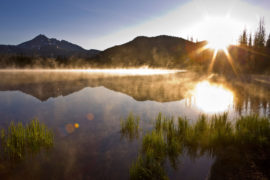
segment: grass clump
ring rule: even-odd
[[[130,171],[130,178],[133,179],[168,179],[168,178],[164,169],[164,165],[167,158],[168,157],[173,167],[176,167],[177,162],[176,159],[181,152],[181,148],[177,134],[177,128],[174,123],[174,119],[172,118],[163,117],[160,112],[156,119],[155,128],[152,132],[146,134],[143,138],[142,143],[142,147],[139,155],[136,161],[132,165]]]
[[[48,129],[45,125],[40,123],[36,118],[29,123],[25,125],[24,125],[20,122],[16,124],[13,122],[11,122],[6,132],[3,128],[1,131],[1,147],[0,151],[3,156],[1,156],[12,160],[13,159],[22,159],[28,154],[34,154],[40,152],[41,149],[48,149],[52,147],[54,138],[53,133],[52,131]]]
[[[216,158],[216,161],[213,166],[212,178],[225,176],[229,178],[237,175],[234,173],[236,168],[243,173],[257,173],[258,169],[267,174],[268,170],[265,170],[262,160],[270,159],[270,153],[268,149],[270,149],[270,122],[268,118],[262,118],[255,115],[237,118],[234,123],[228,120],[228,114],[216,115],[212,116],[209,120],[204,114],[199,117],[195,124],[189,124],[187,120],[179,116],[176,124],[173,117],[163,117],[160,112],[156,118],[156,122],[152,131],[144,136],[138,158],[132,165],[130,171],[130,179],[168,179],[164,167],[167,158],[168,159],[172,167],[176,169],[177,167],[179,157],[185,152],[192,157],[198,157],[206,153]],[[217,174],[217,172],[224,172],[223,167],[228,174]],[[244,158],[238,158],[240,157],[244,157],[248,158],[249,166]],[[255,163],[257,169],[252,169]],[[224,167],[220,165],[224,163]],[[226,164],[231,164],[227,166]]]
[[[139,124],[140,118],[138,117],[136,117],[132,114],[134,113],[130,113],[126,119],[125,120],[121,119],[121,132],[122,136],[126,137],[130,140],[135,139],[133,138],[138,138],[139,136]]]
[[[260,118],[256,115],[252,115],[254,116],[241,117],[236,123],[236,130],[235,134],[237,142],[240,144],[244,144],[255,145],[257,144],[264,145],[269,143],[270,135],[270,124],[269,119],[265,118]]]
[[[153,133],[146,134],[143,138],[142,148],[142,152],[145,154],[149,154],[153,156],[158,161],[162,161],[165,159],[166,153],[166,143],[162,134],[155,131],[151,132]]]
[[[147,179],[156,180],[167,180],[168,178],[164,169],[163,164],[156,160],[154,156],[148,152],[147,154],[139,155],[137,159],[132,165],[130,169],[130,179],[133,180],[143,180]]]

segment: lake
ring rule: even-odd
[[[123,137],[120,132],[121,128],[120,120],[126,118],[130,112],[140,117],[142,135],[152,130],[155,118],[160,111],[164,116],[186,117],[191,124],[196,122],[197,118],[203,114],[210,116],[227,112],[230,121],[242,115],[257,114],[261,116],[269,117],[270,113],[269,108],[270,96],[267,77],[261,76],[250,76],[244,82],[240,81],[229,80],[215,75],[207,76],[187,71],[168,71],[164,70],[154,71],[143,71],[138,74],[136,70],[119,72],[115,71],[37,71],[7,71],[0,71],[0,128],[7,128],[11,121],[27,123],[34,118],[37,118],[54,132],[55,136],[53,148],[47,152],[41,153],[35,156],[30,156],[23,160],[12,164],[4,160],[0,165],[0,179],[41,179],[128,179],[130,165],[136,160],[142,141],[142,136],[137,139],[129,140]],[[205,179],[213,173],[217,174],[223,166],[216,166],[217,158],[206,153],[196,157],[191,157],[188,153],[184,153],[179,159],[179,166],[175,171],[168,162],[164,165],[170,179]]]

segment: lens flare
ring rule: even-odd
[[[65,128],[67,133],[69,133],[69,134],[74,132],[75,129],[74,128],[73,124],[69,123],[65,126]]]
[[[79,128],[79,124],[78,123],[74,123],[74,127],[77,128]]]
[[[86,116],[89,121],[95,120],[94,119],[94,114],[90,113],[89,112]]]

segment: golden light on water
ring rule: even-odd
[[[185,70],[176,70],[158,69],[140,68],[130,68],[128,69],[95,69],[77,70],[70,70],[73,71],[85,72],[94,73],[102,73],[109,74],[126,75],[151,75],[166,74],[170,74],[180,72],[185,72]]]
[[[234,96],[232,92],[229,90],[220,85],[217,85],[211,84],[207,81],[204,81],[197,84],[192,94],[195,100],[195,105],[201,110],[206,113],[217,113],[227,111],[229,108],[233,103]]]
[[[118,75],[158,75],[171,74],[183,72],[186,72],[186,70],[181,70],[173,69],[175,70],[169,69],[165,69],[145,68],[126,68],[128,69],[122,68],[115,68],[113,69],[10,69],[0,70],[0,72],[45,72],[66,72],[85,73],[101,74]]]

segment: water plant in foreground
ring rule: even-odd
[[[33,119],[32,121],[24,125],[21,122],[17,123],[11,122],[7,130],[2,129],[1,132],[1,137],[0,148],[1,158],[6,158],[4,159],[12,160],[23,159],[26,155],[31,154],[35,154],[39,152],[43,149],[48,149],[52,147],[53,146],[54,136],[52,130],[48,129],[45,125],[40,123],[38,119]]]
[[[211,173],[208,179],[236,179],[248,177],[252,179],[270,179],[270,149],[270,122],[268,118],[260,117],[253,115],[239,118],[234,121],[229,121],[226,113],[219,115],[215,115],[210,118],[204,115],[200,116],[194,124],[189,124],[187,120],[179,116],[176,122],[173,117],[165,117],[160,113],[157,117],[152,132],[147,133],[143,138],[142,143],[137,160],[133,163],[130,169],[130,179],[168,179],[164,166],[167,158],[172,166],[176,170],[179,158],[185,153],[193,158],[199,157],[203,155],[207,155],[216,159],[211,169]]]
[[[140,118],[138,117],[136,117],[132,114],[134,113],[129,113],[128,117],[125,120],[121,119],[121,132],[122,136],[126,137],[130,140],[135,139],[133,138],[138,138],[139,136],[139,124]]]

